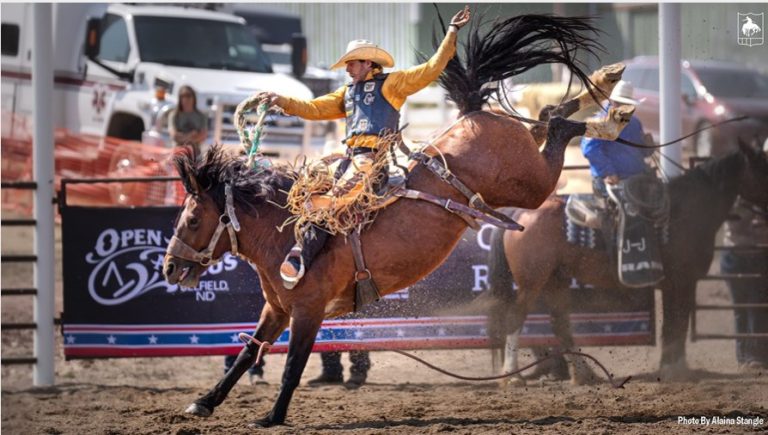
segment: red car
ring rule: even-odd
[[[680,110],[682,119],[682,133],[685,135],[705,126],[741,115],[750,116],[747,120],[727,124],[706,130],[683,142],[684,148],[693,155],[702,156],[718,155],[736,149],[739,137],[746,142],[762,145],[768,136],[768,76],[743,65],[716,61],[682,61]],[[635,98],[646,100],[638,106],[635,113],[641,121],[646,132],[651,133],[658,143],[659,133],[659,79],[658,58],[642,56],[626,61],[627,67],[622,78],[632,83],[635,89]]]

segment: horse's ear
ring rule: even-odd
[[[195,176],[194,165],[188,153],[181,152],[176,154],[174,158],[174,163],[183,185],[188,194],[196,195],[200,193],[199,184]]]

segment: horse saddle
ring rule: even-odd
[[[615,222],[618,276],[621,283],[628,287],[646,287],[657,283],[664,278],[664,273],[661,252],[660,230],[666,225],[669,207],[665,189],[662,183],[652,176],[639,175],[612,186],[607,186],[608,195],[615,204],[616,217]]]
[[[606,202],[603,198],[590,194],[576,194],[568,196],[565,209],[565,231],[568,242],[591,249],[604,249],[608,246],[616,247],[609,252],[617,267],[617,275],[620,282],[627,287],[645,287],[655,284],[664,278],[661,254],[661,246],[665,241],[669,205],[666,189],[656,178],[643,175],[625,180],[617,185],[608,187],[610,201]]]

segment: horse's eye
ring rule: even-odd
[[[199,223],[199,222],[198,218],[194,217],[192,217],[191,219],[190,217],[189,223],[190,227],[197,227]]]

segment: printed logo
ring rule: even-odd
[[[369,82],[364,84],[364,92],[370,92],[374,91],[375,87],[375,82]]]
[[[105,98],[106,100],[106,90],[102,87],[96,87],[93,92],[92,101],[91,101],[93,109],[94,109],[97,115],[101,113],[104,109],[106,105]]]
[[[753,46],[763,45],[764,41],[764,13],[744,13],[746,14],[738,13],[737,41],[739,45],[752,47]]]
[[[364,132],[368,129],[369,121],[368,119],[361,119],[358,124],[359,128],[359,131]]]
[[[101,232],[96,241],[93,251],[88,253],[85,258],[86,262],[93,265],[88,278],[88,291],[95,302],[107,306],[115,306],[139,297],[152,290],[161,289],[168,293],[183,292],[195,292],[197,301],[210,302],[215,300],[216,292],[229,291],[228,281],[222,280],[201,280],[199,286],[193,289],[180,289],[179,285],[172,285],[166,282],[162,272],[164,258],[168,241],[163,236],[160,230],[139,228],[119,230],[109,228]],[[210,267],[203,275],[215,275],[225,270],[232,270],[237,267],[236,259],[226,254],[221,262]]]
[[[365,96],[363,101],[365,105],[369,105],[370,106],[373,102],[375,98],[373,94],[369,93],[368,92]]]

